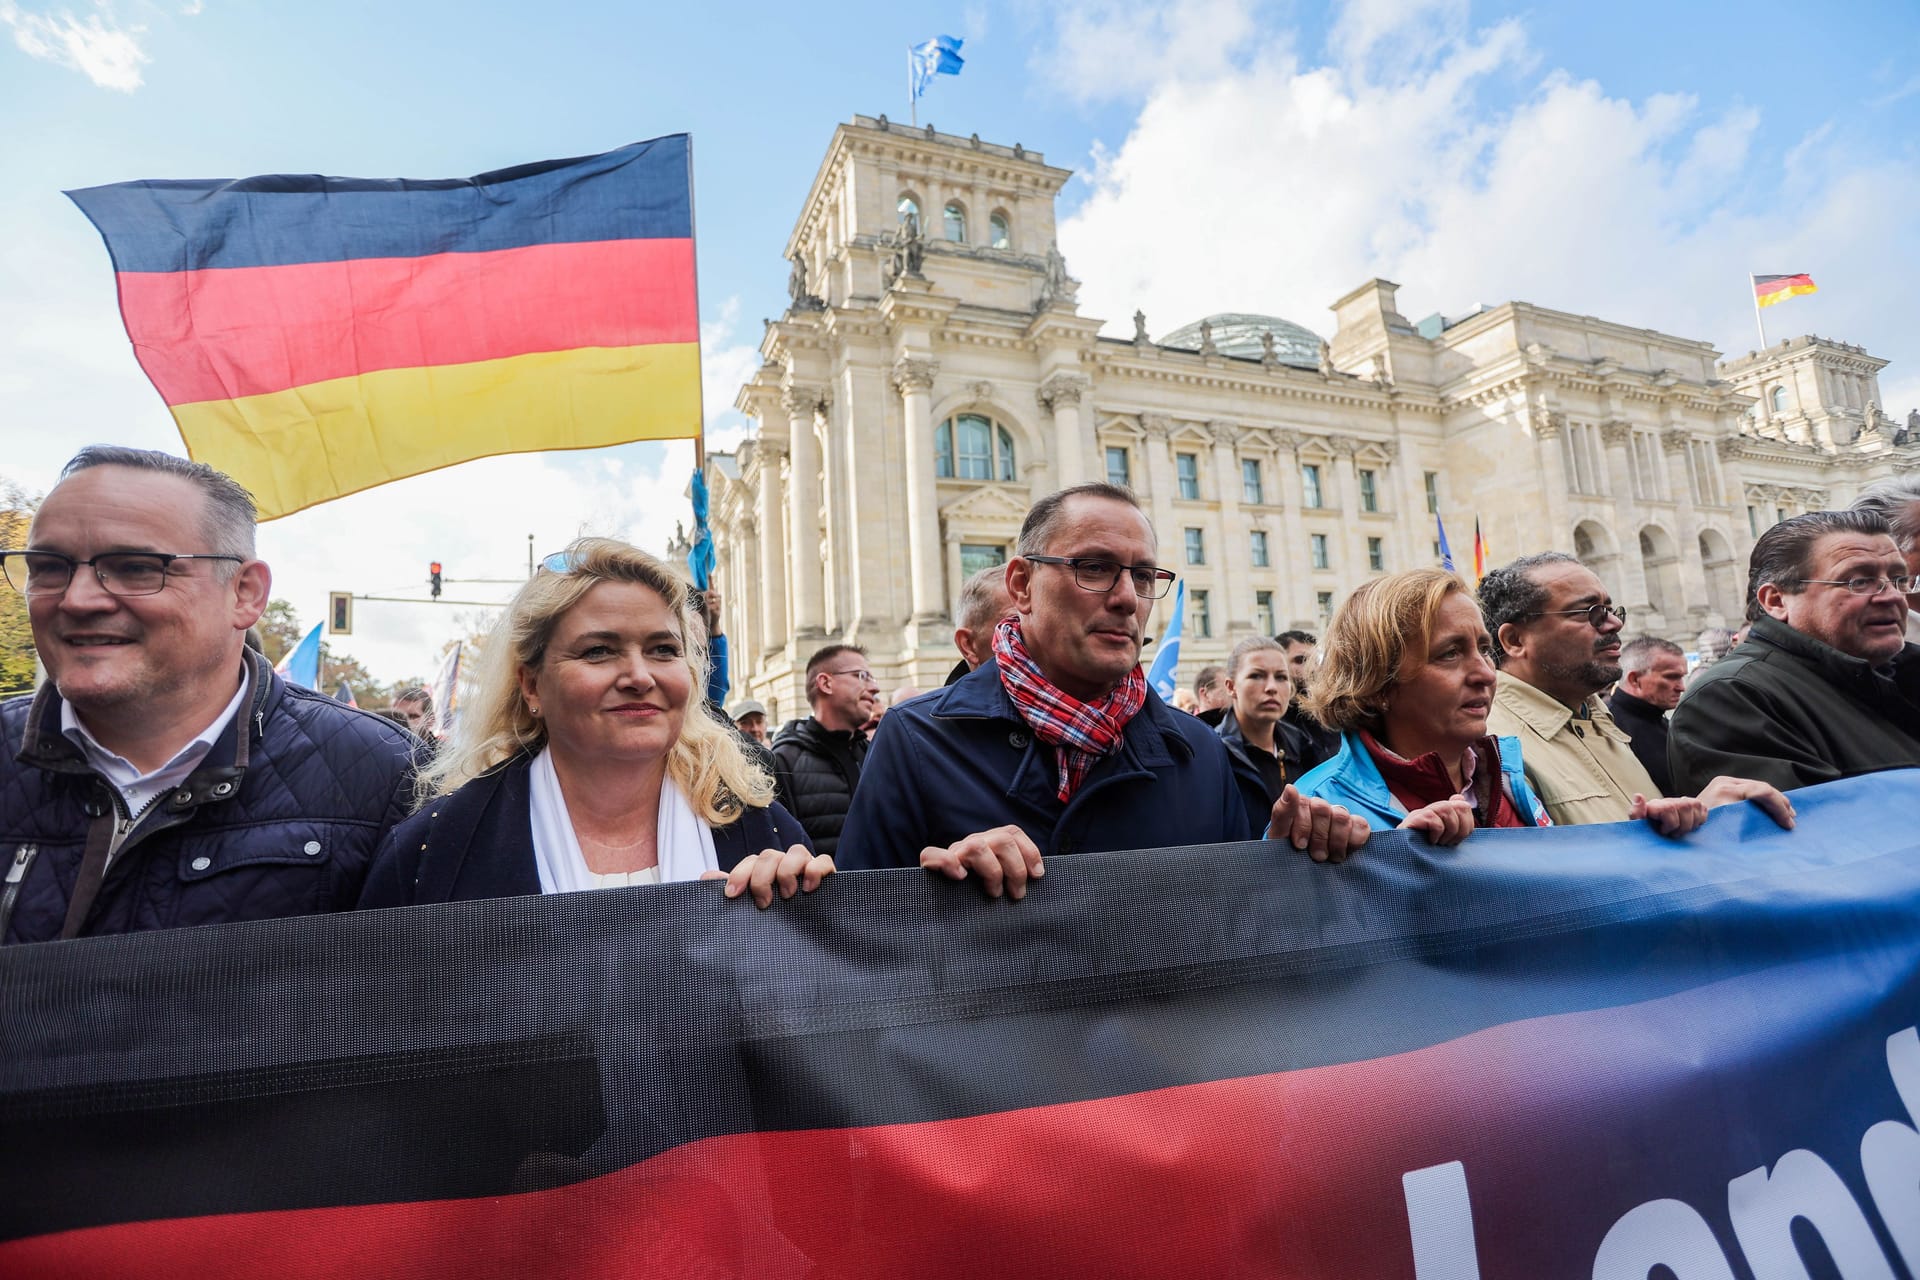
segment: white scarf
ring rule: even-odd
[[[548,751],[543,748],[533,761],[530,772],[530,815],[535,859],[542,893],[575,892],[603,887],[606,882],[589,869],[570,818],[559,781]],[[704,871],[718,869],[716,850],[711,829],[693,810],[670,776],[663,776],[656,827],[659,883],[698,880]]]

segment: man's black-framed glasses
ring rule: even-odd
[[[1843,587],[1852,594],[1864,596],[1876,595],[1890,588],[1894,592],[1905,594],[1913,590],[1917,580],[1904,574],[1870,576],[1858,575],[1842,580],[1800,579],[1801,585],[1833,585]]]
[[[1108,559],[1083,557],[1068,558],[1044,555],[1025,555],[1020,558],[1036,563],[1065,566],[1072,570],[1076,585],[1091,592],[1106,593],[1116,586],[1123,571],[1129,573],[1136,594],[1144,598],[1157,599],[1165,597],[1172,588],[1177,576],[1171,571],[1151,565],[1124,565]]]
[[[1584,616],[1587,622],[1597,630],[1603,627],[1609,617],[1618,620],[1623,626],[1627,616],[1627,609],[1623,606],[1598,603],[1583,608],[1553,611],[1536,611],[1528,616]]]
[[[58,552],[17,550],[0,552],[0,566],[9,585],[25,596],[58,595],[68,589],[75,571],[84,566],[92,569],[103,590],[114,596],[133,597],[157,594],[167,586],[170,565],[180,561],[214,560],[244,563],[245,557],[227,554],[125,552],[101,554],[82,561]]]

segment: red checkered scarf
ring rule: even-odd
[[[1010,616],[996,626],[993,645],[1002,684],[1022,717],[1040,740],[1054,747],[1059,770],[1058,798],[1066,804],[1098,761],[1120,748],[1125,726],[1144,704],[1147,684],[1137,664],[1109,695],[1095,703],[1082,702],[1047,681],[1025,646],[1019,618]]]

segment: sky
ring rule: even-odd
[[[1780,2],[1520,6],[1440,0],[1354,0],[1328,5],[1240,0],[1058,0],[1024,3],[666,6],[586,0],[536,6],[472,0],[342,0],[296,7],[268,0],[0,0],[0,478],[42,491],[81,444],[107,442],[185,452],[121,328],[106,251],[62,190],[138,178],[232,178],[267,173],[429,178],[461,176],[682,131],[692,134],[709,444],[726,449],[750,429],[730,405],[756,364],[761,322],[786,304],[783,245],[835,126],[857,113],[907,116],[905,48],[939,33],[963,38],[964,71],[936,79],[919,112],[945,132],[1034,148],[1077,174],[1061,195],[1060,241],[1086,313],[1128,335],[1138,307],[1156,336],[1215,311],[1278,313],[1326,335],[1332,301],[1374,275],[1396,280],[1409,319],[1516,299],[1710,341],[1730,355],[1757,345],[1746,273],[1811,272],[1821,291],[1768,310],[1770,338],[1810,332],[1861,344],[1887,360],[1883,408],[1901,418],[1920,398],[1920,68],[1920,6],[1897,0],[1812,9]],[[424,597],[427,562],[444,562],[450,599],[498,599],[511,588],[462,581],[524,574],[529,534],[542,555],[583,532],[614,534],[659,551],[688,512],[689,442],[480,460],[336,501],[261,527],[276,594],[316,621],[331,590]],[[386,680],[431,673],[439,648],[474,619],[455,605],[362,602],[353,636],[332,642]]]

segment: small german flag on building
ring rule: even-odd
[[[1795,296],[1817,292],[1817,287],[1810,275],[1803,273],[1792,274],[1758,275],[1752,277],[1756,303],[1760,307],[1770,306]]]

